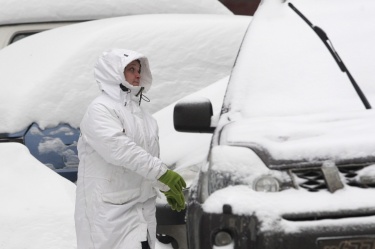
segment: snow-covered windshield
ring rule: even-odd
[[[341,112],[363,110],[364,106],[354,89],[346,74],[342,73],[331,54],[313,30],[288,6],[288,2],[274,1],[265,1],[255,15],[231,76],[229,92],[226,101],[226,106],[230,106],[232,112],[239,111],[243,117],[258,117],[300,115],[312,113],[331,112]],[[362,1],[355,4],[349,0],[312,1],[300,0],[291,2],[315,25],[324,29],[336,50],[370,102],[375,106],[375,76],[373,72],[375,51],[373,47],[375,40],[375,17],[367,4],[371,5],[370,1]]]
[[[258,151],[272,164],[276,161],[308,161],[332,159],[337,161],[358,158],[374,158],[375,145],[374,141],[375,132],[372,126],[375,119],[375,111],[366,109],[347,75],[341,71],[336,62],[315,32],[288,6],[288,2],[272,1],[264,1],[254,17],[233,70],[225,100],[225,109],[229,111],[223,116],[221,125],[226,125],[229,121],[234,123],[226,126],[221,134],[221,144],[246,144]],[[375,76],[373,72],[375,51],[373,47],[375,40],[375,16],[367,5],[371,3],[365,0],[355,4],[349,1],[309,1],[290,1],[315,25],[324,29],[337,52],[353,76],[371,104],[375,107]]]

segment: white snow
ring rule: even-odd
[[[30,0],[26,1],[18,0],[0,0],[0,25],[5,24],[28,23],[39,22],[62,21],[70,21],[89,20],[113,17],[129,15],[146,14],[175,13],[217,14],[233,14],[222,4],[216,0],[201,0],[197,1],[181,0],[115,0],[104,0],[100,1],[92,0],[62,0],[58,1],[40,0]]]
[[[374,130],[375,114],[374,110],[366,110],[347,77],[340,69],[320,39],[302,19],[283,1],[271,0],[262,2],[251,24],[232,73],[224,105],[229,111],[219,120],[219,126],[224,127],[220,135],[220,144],[229,145],[245,145],[256,149],[276,160],[300,160],[311,164],[317,161],[330,160],[334,161],[370,158],[375,156]],[[228,187],[214,192],[205,202],[203,207],[206,212],[222,213],[223,204],[231,204],[234,213],[248,215],[255,214],[262,222],[262,231],[279,230],[287,232],[298,232],[306,226],[322,226],[332,221],[328,219],[308,222],[298,222],[286,221],[283,216],[295,213],[301,214],[330,212],[339,210],[370,209],[375,206],[374,189],[363,189],[347,186],[333,194],[326,191],[311,194],[304,189],[291,189],[273,193],[255,192],[251,187],[256,177],[269,174],[276,178],[282,178],[265,166],[266,162],[275,168],[274,162],[261,161],[258,156],[243,147],[216,146],[210,153],[215,169],[225,172],[231,171],[231,177],[244,183],[244,185]],[[324,29],[338,53],[362,89],[370,103],[375,108],[375,74],[368,68],[374,68],[375,50],[371,48],[375,42],[375,28],[374,3],[366,0],[355,2],[338,0],[324,1],[295,0],[291,1],[313,23]],[[335,220],[335,224],[344,226],[374,222],[375,216],[370,217]],[[372,181],[375,179],[374,165],[358,173],[357,179]]]
[[[24,145],[17,143],[0,143],[0,195],[2,198],[0,209],[0,248],[5,249],[40,248],[62,249],[65,248],[75,248],[74,210],[75,200],[75,185],[71,182],[60,176],[35,159]]]
[[[300,115],[296,116],[266,117],[249,119],[231,124],[224,130],[221,137],[227,144],[252,142],[254,147],[261,146],[268,151],[273,159],[284,160],[302,160],[311,161],[319,158],[323,158],[340,160],[360,158],[371,156],[375,157],[375,130],[373,126],[375,122],[375,111],[371,110],[356,110],[358,111],[334,112],[328,112],[321,114]]]
[[[1,89],[0,94],[1,132],[16,132],[35,120],[43,127],[52,126],[60,122],[67,122],[77,127],[86,106],[99,92],[92,75],[93,65],[98,55],[109,47],[123,47],[141,51],[149,57],[154,78],[153,90],[148,95],[152,102],[141,104],[156,111],[186,95],[224,78],[201,94],[209,96],[219,96],[217,103],[212,99],[217,114],[220,108],[229,74],[245,31],[251,18],[229,15],[147,15],[123,17],[79,24],[45,32],[20,41],[0,51],[0,75]],[[59,176],[37,161],[28,153],[26,148],[16,144],[2,144],[0,169],[2,178],[0,189],[0,193],[7,201],[7,205],[2,205],[1,210],[6,209],[0,219],[0,248],[12,249],[27,248],[75,248],[75,234],[73,221],[74,205],[74,185]],[[195,176],[202,160],[205,160],[211,135],[193,136],[173,131],[174,137],[170,132],[172,128],[172,105],[156,115],[159,121],[162,158],[172,167],[183,166],[178,169],[187,179]],[[42,141],[38,150],[46,152],[53,150],[68,155],[60,139]],[[67,187],[73,201],[66,202],[64,195],[54,190],[55,185],[63,190]],[[191,143],[198,141],[202,150],[194,151],[198,146],[193,147],[186,143],[181,143],[181,138]],[[43,205],[42,213],[27,211]],[[48,172],[39,175],[34,166]],[[157,244],[159,249],[170,248],[170,245]],[[16,207],[12,215],[8,215],[12,206]],[[188,157],[186,152],[200,152]],[[30,216],[30,224],[23,216]],[[32,134],[40,132],[32,128]],[[70,132],[62,129],[57,132]],[[186,168],[193,163],[194,167]],[[23,194],[22,189],[28,190]],[[53,182],[50,188],[46,187]],[[29,198],[24,198],[25,193]]]
[[[372,47],[375,42],[375,16],[373,12],[373,1],[369,0],[358,1],[354,4],[349,0],[318,0],[314,1],[304,0],[288,1],[284,3],[278,0],[263,1],[256,13],[249,29],[248,44],[242,48],[231,78],[231,88],[229,94],[234,96],[228,98],[233,112],[240,110],[244,117],[256,117],[301,115],[310,113],[333,112],[341,112],[363,110],[364,106],[355,91],[347,76],[341,72],[338,66],[323,43],[311,28],[288,6],[288,2],[292,2],[313,24],[320,27],[326,32],[334,47],[356,81],[366,95],[370,103],[375,107],[375,76],[373,72],[375,51]]]
[[[5,200],[0,207],[0,248],[8,249],[35,248],[48,248],[69,249],[76,248],[76,242],[74,222],[75,184],[61,177],[31,156],[26,147],[17,143],[0,143],[0,195]],[[161,157],[165,163],[176,169],[185,178],[189,187],[207,154],[212,134],[189,134],[176,132],[173,128],[172,116],[174,103],[153,115],[160,125],[160,134]],[[229,76],[221,80],[204,89],[193,94],[192,97],[201,96],[208,97],[212,101],[215,113],[219,113]],[[169,244],[165,245],[158,242],[155,249],[169,249],[173,247]]]
[[[60,249],[70,249],[77,248],[74,220],[75,192],[76,185],[60,176],[37,160],[32,156],[24,145],[17,143],[0,143],[0,195],[2,198],[0,209],[0,249],[37,249],[41,248]],[[156,249],[172,249],[171,245],[157,242]]]
[[[313,160],[317,158],[344,159],[375,156],[374,144],[375,131],[372,126],[375,120],[375,111],[366,110],[347,75],[340,70],[337,64],[323,43],[311,28],[288,6],[288,2],[272,0],[262,2],[249,29],[248,35],[245,39],[231,77],[230,85],[224,105],[230,109],[221,125],[226,125],[228,119],[235,122],[224,129],[221,138],[227,144],[251,142],[255,147],[260,146],[270,154],[272,158],[284,160]],[[313,24],[322,28],[327,34],[336,50],[371,104],[375,107],[375,74],[368,68],[374,65],[373,60],[375,51],[372,47],[375,42],[375,17],[371,11],[373,3],[367,0],[359,1],[354,4],[346,0],[314,1],[301,0],[291,1]],[[271,34],[278,39],[270,39]]]
[[[60,122],[68,123],[77,128],[87,106],[100,92],[93,76],[93,66],[100,54],[112,46],[136,50],[148,56],[153,74],[153,84],[151,89],[146,95],[151,99],[151,103],[143,102],[143,107],[153,113],[172,103],[229,75],[243,37],[251,18],[247,16],[221,15],[162,14],[158,15],[138,15],[106,19],[66,26],[48,31],[29,37],[0,50],[0,80],[2,89],[0,93],[0,111],[1,115],[0,132],[18,132],[36,120],[41,128],[55,126]]]
[[[210,134],[184,134],[173,131],[171,111],[173,107],[168,105],[185,96],[222,79],[196,95],[211,97],[216,114],[220,109],[223,93],[241,38],[250,19],[245,17],[199,16],[179,17],[175,15],[146,15],[112,19],[66,27],[20,41],[0,51],[0,110],[1,116],[0,131],[18,131],[31,121],[39,121],[44,128],[64,120],[77,127],[85,106],[98,92],[90,71],[95,60],[101,51],[108,47],[119,46],[137,50],[149,56],[155,78],[153,89],[148,95],[152,101],[148,106],[158,120],[160,128],[161,156],[163,160],[187,177],[194,177],[194,172],[205,163],[211,138]],[[327,152],[330,141],[335,141],[335,146],[353,144],[357,149],[354,153],[372,155],[374,133],[370,128],[374,120],[374,112],[365,110],[346,77],[339,69],[318,37],[282,0],[263,1],[254,18],[249,31],[252,46],[246,46],[239,57],[230,80],[231,88],[226,94],[232,109],[228,116],[235,119],[252,118],[252,133],[233,132],[233,138],[244,139],[262,132],[270,135],[256,138],[276,149],[272,152],[275,157],[284,158],[295,156],[307,157],[303,146],[315,146],[317,156],[342,154],[341,149]],[[0,144],[0,195],[7,200],[0,205],[0,248],[58,248],[74,248],[75,240],[73,220],[74,186],[31,158],[22,145]],[[216,191],[204,204],[204,211],[220,213],[223,205],[230,203],[235,214],[251,214],[255,212],[264,221],[262,230],[283,229],[294,233],[307,226],[332,222],[328,220],[299,222],[298,227],[294,222],[281,220],[280,216],[297,212],[311,212],[375,206],[374,190],[346,187],[332,194],[324,191],[307,195],[304,190],[287,190],[276,193],[255,192],[246,186],[235,186]],[[347,0],[294,0],[294,4],[314,23],[326,31],[337,51],[371,103],[375,108],[375,77],[373,73],[375,53],[375,27],[374,2],[370,0],[351,1]],[[236,170],[246,176],[246,163],[258,164],[258,174],[267,173],[255,154],[248,157],[224,147],[221,152],[222,167],[238,161]],[[375,219],[375,217],[346,219],[341,222],[341,226]],[[359,173],[359,177],[375,178],[375,165]],[[204,25],[201,20],[220,20],[221,24]],[[278,145],[293,147],[293,154]],[[101,35],[110,35],[111,39],[100,40]],[[280,122],[276,131],[271,125]],[[171,247],[158,244],[158,249]],[[37,172],[45,177],[33,177]],[[302,143],[305,138],[313,144]],[[188,87],[181,93],[181,86]],[[226,28],[234,33],[228,35]],[[330,124],[322,127],[323,121]],[[244,105],[252,108],[243,109]]]

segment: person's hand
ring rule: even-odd
[[[166,197],[168,202],[172,209],[173,210],[181,211],[181,210],[185,209],[185,203],[184,196],[182,190],[182,189],[186,187],[186,184],[183,178],[177,173],[171,170],[167,170],[167,172],[158,179],[158,180],[166,185],[170,188],[170,190],[164,193]]]
[[[168,203],[171,207],[172,210],[176,210],[176,211],[180,212],[180,211],[185,209],[185,203],[184,196],[182,193],[177,195],[173,194],[170,190],[166,192],[163,192],[166,197]]]

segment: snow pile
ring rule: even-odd
[[[69,0],[52,1],[44,0],[29,0],[25,1],[19,0],[0,0],[0,24],[33,23],[33,22],[72,21],[89,20],[129,15],[146,14],[175,13],[220,14],[232,14],[226,7],[216,0],[202,0],[198,1],[180,0],[104,0],[100,1],[90,0],[79,0],[81,1]]]
[[[70,124],[74,127],[78,127],[87,106],[100,92],[93,76],[93,67],[99,55],[109,48],[116,47],[136,50],[148,56],[153,77],[153,85],[146,95],[151,99],[151,103],[143,102],[143,107],[153,113],[172,103],[229,75],[243,37],[251,17],[227,15],[205,15],[162,14],[158,15],[140,15],[106,19],[66,26],[48,31],[29,37],[0,50],[0,79],[2,91],[0,91],[0,112],[2,117],[6,117],[0,124],[0,132],[17,132],[36,121],[42,129],[49,126],[54,126],[61,122]]]
[[[0,143],[0,195],[2,199],[0,210],[0,248],[12,249],[27,248],[41,248],[70,249],[75,248],[74,206],[75,204],[75,185],[51,170],[31,156],[26,147],[18,143]]]

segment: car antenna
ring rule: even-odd
[[[336,51],[335,50],[332,43],[329,39],[325,32],[320,28],[318,26],[314,26],[295,6],[291,3],[288,3],[289,7],[293,9],[306,23],[310,26],[321,39],[334,58],[341,70],[341,71],[346,73],[362,102],[366,108],[367,109],[371,109],[371,106],[365,96],[356,82],[346,67]]]

